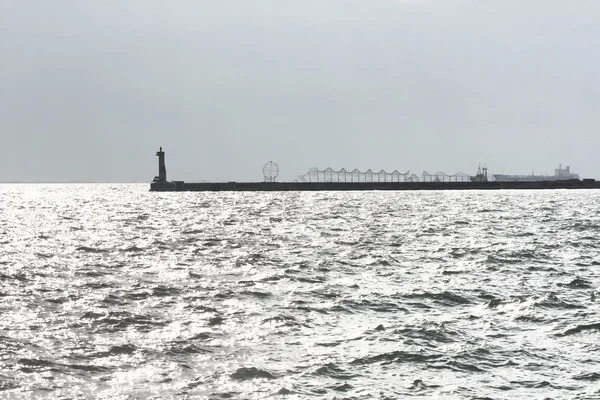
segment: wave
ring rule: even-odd
[[[64,364],[64,367],[67,368],[75,370],[82,371],[88,373],[88,372],[97,373],[106,373],[112,371],[112,368],[103,366],[100,366],[87,364],[81,365],[83,364]]]
[[[557,286],[567,287],[575,289],[586,289],[593,288],[593,287],[592,283],[584,279],[579,278],[575,278],[570,282],[566,284],[560,283],[557,284]]]
[[[585,309],[586,305],[574,303],[563,300],[553,293],[548,293],[550,294],[545,295],[543,299],[534,301],[535,306],[537,307],[551,309]]]
[[[599,381],[600,379],[600,373],[592,372],[590,373],[584,373],[579,375],[573,376],[573,379],[578,380],[594,381]]]
[[[181,293],[181,289],[174,287],[173,287],[161,285],[154,287],[152,290],[152,296],[160,297],[173,296],[179,295]]]
[[[81,251],[87,253],[107,253],[111,251],[111,249],[103,248],[97,248],[85,246],[80,246],[76,248],[77,251]]]
[[[557,334],[557,336],[567,336],[577,334],[588,331],[600,331],[600,322],[597,323],[585,324],[578,325],[574,327],[568,329],[561,333]]]
[[[284,387],[283,387],[275,393],[277,394],[275,395],[286,395],[295,394],[295,392],[291,390]]]
[[[358,358],[351,361],[351,364],[363,365],[367,364],[380,363],[425,363],[442,358],[443,355],[414,353],[402,351],[393,351],[395,352],[384,353],[369,357]]]
[[[408,313],[409,311],[407,308],[403,307],[396,303],[363,299],[362,300],[346,299],[337,300],[336,305],[342,307],[346,311],[370,311],[386,313],[392,313],[401,312]]]
[[[246,296],[253,297],[260,299],[264,299],[273,297],[273,294],[268,292],[254,291],[242,291],[241,294]]]
[[[17,363],[23,365],[27,367],[34,367],[32,368],[38,367],[42,368],[56,366],[54,365],[58,365],[52,361],[43,359],[31,358],[33,359],[26,358],[22,358],[17,361]]]
[[[355,388],[353,386],[347,383],[343,383],[345,384],[330,386],[329,389],[340,392],[345,392]]]
[[[433,342],[444,343],[451,343],[456,341],[460,338],[460,333],[449,330],[442,326],[436,329],[426,328],[406,328],[393,330],[393,333],[398,335],[402,338],[420,339],[427,343]]]
[[[8,275],[0,273],[0,281],[5,280],[14,280],[22,282],[26,282],[30,280],[30,278],[24,273],[18,273],[10,275]]]
[[[21,358],[16,362],[21,365],[20,370],[25,373],[33,373],[37,371],[48,371],[60,373],[64,373],[64,369],[69,369],[81,371],[88,373],[90,372],[95,373],[105,373],[111,371],[113,368],[88,364],[66,364],[49,361],[50,360],[32,358],[34,359]]]
[[[313,373],[313,375],[320,376],[324,376],[340,380],[347,380],[355,378],[361,375],[347,372],[336,364],[334,363],[328,363],[316,369]]]
[[[194,344],[177,344],[172,346],[165,351],[166,354],[171,355],[182,355],[186,356],[189,355],[204,354],[211,353],[213,352],[209,349],[198,346]]]
[[[127,355],[132,354],[137,350],[136,346],[135,346],[131,344],[123,344],[125,345],[120,345],[112,346],[109,351],[109,354],[114,355],[120,355],[125,354]]]
[[[511,381],[509,382],[513,385],[520,386],[527,388],[534,388],[538,389],[541,388],[558,389],[562,389],[562,386],[555,384],[545,380],[541,380],[539,381]]]
[[[454,293],[449,291],[445,291],[441,292],[431,292],[413,293],[402,296],[409,299],[419,299],[434,300],[434,302],[448,306],[464,305],[473,303],[467,298]]]
[[[143,252],[147,250],[147,249],[136,246],[132,246],[122,249],[119,250],[122,252],[128,253],[131,252]]]
[[[207,322],[207,326],[217,326],[222,324],[225,322],[225,318],[218,316],[217,316],[210,318]]]
[[[430,384],[425,384],[421,379],[417,379],[413,381],[412,385],[408,388],[409,390],[418,392],[430,389],[436,389],[441,387],[440,385]]]
[[[472,372],[484,372],[484,370],[480,368],[473,364],[469,363],[461,362],[453,360],[449,360],[442,363],[434,363],[427,366],[434,369],[450,369],[455,371]]]
[[[19,388],[19,381],[14,378],[2,375],[0,375],[0,392]]]
[[[88,312],[81,318],[83,319],[94,320],[94,325],[97,329],[101,329],[109,331],[118,331],[125,330],[130,327],[142,332],[146,332],[156,328],[157,327],[165,326],[167,322],[157,319],[145,314],[137,314],[125,311],[112,311],[114,312],[102,313]]]
[[[245,368],[247,367],[238,368],[230,377],[235,380],[250,380],[259,378],[264,379],[276,379],[276,376],[265,370],[259,369],[255,367]]]

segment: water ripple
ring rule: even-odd
[[[569,191],[238,193],[149,193],[147,185],[0,185],[0,398],[306,398],[391,399],[413,397],[460,399],[489,398],[597,398],[599,337],[600,193],[593,191]]]

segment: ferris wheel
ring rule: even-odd
[[[269,161],[264,165],[263,170],[264,181],[267,182],[275,182],[275,181],[279,174],[279,166],[275,163],[273,161]]]

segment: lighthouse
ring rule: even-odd
[[[166,182],[167,180],[167,175],[165,163],[165,153],[162,148],[161,146],[159,150],[156,154],[157,157],[158,155],[159,161],[159,175],[154,178],[154,182]]]

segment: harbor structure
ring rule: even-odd
[[[165,153],[161,147],[157,153],[158,159],[159,174],[154,179],[150,186],[150,191],[373,191],[430,190],[487,190],[510,189],[600,189],[600,183],[594,179],[584,179],[570,178],[570,168],[559,169],[562,179],[514,180],[505,181],[496,179],[488,181],[488,172],[487,167],[479,167],[476,175],[472,177],[466,174],[449,175],[442,173],[432,175],[424,172],[422,181],[414,174],[408,172],[401,174],[396,171],[389,173],[383,171],[376,173],[369,170],[365,173],[355,170],[347,173],[344,169],[336,172],[330,168],[323,171],[312,169],[299,180],[292,182],[278,182],[279,166],[270,160],[263,168],[264,182],[198,182],[168,181],[165,162]]]

